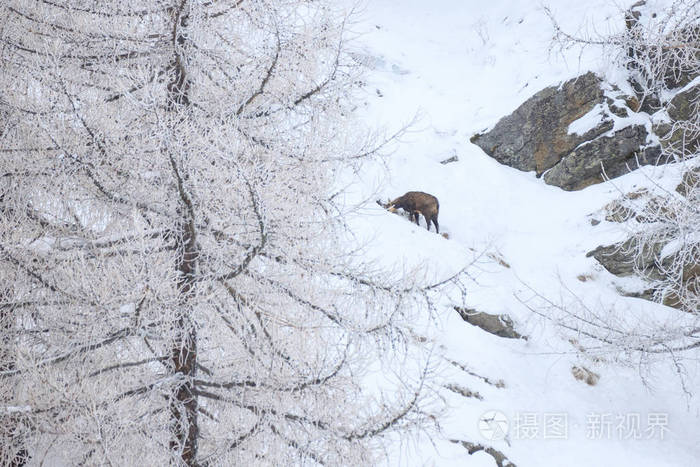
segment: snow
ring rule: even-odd
[[[6,406],[1,409],[3,410],[10,414],[17,413],[26,413],[31,412],[32,408],[29,406]]]
[[[696,398],[688,397],[671,365],[655,361],[631,363],[619,354],[581,352],[564,331],[532,312],[524,304],[542,303],[542,296],[568,310],[583,306],[597,313],[615,313],[626,323],[657,321],[660,327],[680,319],[679,312],[643,300],[619,296],[618,287],[628,281],[615,278],[585,254],[596,247],[625,239],[621,226],[605,221],[599,210],[622,193],[654,185],[673,190],[681,175],[679,166],[645,167],[615,180],[576,192],[565,192],[529,174],[499,164],[468,140],[473,134],[490,127],[538,91],[591,70],[620,82],[620,71],[605,63],[598,50],[560,50],[551,48],[552,27],[539,0],[478,2],[461,0],[417,1],[373,0],[364,4],[352,28],[358,34],[356,60],[367,68],[367,82],[358,113],[365,122],[391,133],[416,117],[416,123],[395,143],[387,167],[367,167],[357,174],[357,185],[345,201],[349,204],[369,200],[350,223],[367,249],[367,258],[398,271],[422,271],[429,277],[444,277],[478,257],[465,305],[490,314],[508,313],[528,340],[501,339],[463,322],[446,298],[435,338],[444,359],[456,361],[475,374],[506,383],[502,389],[447,363],[440,378],[482,394],[483,401],[444,391],[449,408],[440,420],[441,436],[396,446],[388,452],[387,465],[496,465],[484,451],[470,456],[464,448],[446,440],[453,438],[495,447],[518,466],[692,466],[700,455],[700,408]],[[621,8],[608,1],[549,1],[551,11],[566,31],[607,33],[622,26]],[[374,198],[391,199],[411,190],[431,193],[440,199],[440,227],[449,240],[416,225],[375,205]],[[616,417],[640,416],[642,432],[656,413],[667,415],[667,433],[628,439],[616,431]],[[509,440],[486,440],[476,427],[480,416],[489,410],[502,411],[511,422]],[[566,413],[568,429],[565,439],[545,439],[544,418]],[[512,429],[517,415],[537,418],[535,439],[525,439]],[[601,375],[598,384],[592,387],[572,377],[571,367],[584,366]],[[687,381],[697,381],[700,370],[693,360],[683,363]],[[578,133],[590,128],[594,114],[573,123],[570,131]],[[590,433],[596,420],[611,424],[611,435]],[[456,155],[459,161],[443,165],[438,162]],[[649,122],[638,116],[624,124]],[[594,227],[593,218],[603,221]]]
[[[583,135],[597,126],[602,121],[605,114],[604,111],[604,107],[602,104],[598,104],[591,109],[591,110],[581,117],[570,124],[568,128],[568,134]]]

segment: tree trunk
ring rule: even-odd
[[[10,413],[8,408],[14,405],[13,395],[15,383],[15,376],[11,376],[1,382],[0,391],[0,403],[3,407],[4,413],[0,414],[0,464],[12,467],[20,467],[26,465],[29,458],[28,452],[21,438],[19,414]],[[0,372],[10,372],[15,370],[14,323],[13,308],[0,308]]]
[[[175,154],[169,153],[169,157],[180,196],[180,222],[178,235],[177,262],[178,279],[177,286],[179,298],[177,329],[177,336],[173,344],[170,358],[175,377],[179,379],[176,391],[170,405],[172,437],[170,447],[172,452],[179,452],[183,464],[189,466],[197,466],[197,445],[199,429],[197,416],[198,408],[197,397],[194,393],[194,382],[197,364],[197,330],[192,315],[192,308],[190,302],[195,284],[196,265],[198,257],[193,205],[184,185],[185,178],[180,172]],[[174,112],[180,112],[189,105],[189,80],[180,54],[186,39],[182,29],[187,28],[187,0],[182,0],[174,19],[173,40],[175,56],[171,65],[173,76],[167,87],[167,107]]]

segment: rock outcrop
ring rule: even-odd
[[[617,244],[601,246],[587,253],[587,257],[593,257],[611,273],[615,275],[623,277],[635,275],[639,271],[645,276],[652,279],[661,279],[663,276],[658,267],[656,261],[663,248],[663,244],[657,244],[652,246],[646,245],[643,248],[641,254],[637,254],[638,247],[637,242],[633,239],[628,239],[627,241]]]
[[[679,296],[679,289],[697,296],[700,292],[700,265],[691,258],[689,262],[682,265],[682,270],[677,274],[676,279],[669,281],[669,276],[672,264],[677,260],[676,255],[669,255],[662,258],[661,254],[666,244],[661,242],[640,245],[634,237],[624,242],[612,245],[601,246],[589,252],[587,256],[592,256],[612,274],[622,277],[637,275],[650,282],[650,286],[647,290],[632,292],[620,290],[623,295],[632,296],[649,300],[654,300],[659,296],[663,304],[677,308],[684,309],[683,303]]]
[[[556,164],[567,154],[583,142],[590,140],[612,128],[613,122],[609,120],[582,135],[568,133],[569,125],[593,109],[604,98],[600,79],[592,73],[587,73],[558,87],[549,87],[539,92],[525,102],[510,115],[501,119],[491,131],[473,136],[471,141],[501,163],[525,171],[535,171],[539,175]]]
[[[589,72],[565,83],[560,87],[549,87],[535,94],[511,114],[500,120],[491,131],[471,137],[471,141],[501,163],[525,171],[535,171],[538,176],[544,175],[545,182],[568,190],[578,190],[603,181],[602,170],[611,178],[621,175],[636,167],[638,159],[643,163],[658,156],[659,148],[642,148],[647,142],[647,129],[641,125],[628,126],[612,132],[615,118],[628,116],[634,112],[630,106],[639,108],[635,96],[622,96],[618,99],[607,97],[602,89],[600,78]],[[583,117],[582,129],[576,130],[576,122]]]
[[[685,121],[693,119],[696,114],[695,112],[698,99],[700,99],[700,85],[696,85],[678,93],[672,98],[667,107],[667,111],[670,118],[674,121]]]
[[[455,310],[459,313],[463,320],[488,332],[497,336],[507,338],[526,338],[514,330],[514,325],[512,319],[507,315],[493,315],[467,308],[455,307]]]
[[[689,169],[685,172],[682,177],[680,184],[676,187],[675,191],[687,198],[695,187],[700,187],[700,166]]]
[[[695,152],[700,149],[700,135],[697,130],[697,106],[700,99],[700,84],[677,93],[665,107],[671,121],[654,124],[653,131],[659,136],[661,145],[667,152],[677,154],[681,156]]]
[[[635,125],[624,128],[611,136],[602,136],[589,142],[584,143],[572,151],[550,170],[545,173],[544,178],[546,183],[557,186],[569,191],[582,189],[590,185],[603,182],[603,169],[607,177],[613,178],[624,174],[636,168],[638,159],[641,164],[647,162],[647,157],[644,151],[640,151],[640,147],[645,144],[647,137],[647,132],[644,126]]]

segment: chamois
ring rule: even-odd
[[[439,231],[438,217],[439,209],[439,204],[438,200],[435,196],[422,192],[411,191],[395,199],[384,204],[376,202],[391,212],[395,212],[400,208],[409,213],[409,219],[419,225],[419,214],[422,214],[427,224],[427,229],[430,230],[430,225],[431,221],[435,226],[437,234]]]

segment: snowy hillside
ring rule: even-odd
[[[543,299],[569,310],[584,306],[601,313],[615,312],[646,322],[666,323],[683,318],[680,312],[639,299],[621,297],[615,287],[620,282],[585,254],[596,247],[625,239],[620,226],[609,222],[591,225],[591,216],[601,221],[600,209],[621,193],[655,182],[673,188],[681,175],[676,167],[645,168],[605,184],[596,185],[577,192],[565,192],[529,174],[500,165],[468,140],[473,134],[491,126],[539,90],[591,70],[614,79],[619,73],[604,61],[597,50],[550,51],[551,25],[539,0],[482,2],[457,0],[421,1],[373,0],[365,3],[351,28],[361,35],[355,44],[357,60],[365,66],[367,78],[360,115],[366,122],[383,127],[389,134],[416,118],[408,132],[393,146],[387,169],[372,167],[359,174],[359,188],[349,203],[372,197],[376,191],[383,201],[415,189],[436,195],[440,202],[440,228],[450,239],[426,231],[423,218],[419,227],[368,202],[354,221],[355,231],[369,242],[370,254],[383,263],[407,267],[419,265],[435,277],[449,274],[478,256],[466,299],[467,307],[491,314],[508,313],[528,340],[498,338],[464,322],[446,299],[439,320],[440,332],[434,337],[444,361],[452,360],[465,368],[446,363],[441,375],[446,385],[458,385],[480,394],[481,400],[444,389],[449,409],[439,421],[443,431],[438,438],[421,437],[390,452],[388,465],[496,465],[492,456],[482,451],[470,455],[464,447],[446,439],[462,440],[496,448],[518,466],[695,466],[700,458],[700,409],[697,398],[688,397],[672,366],[663,362],[634,365],[609,353],[594,356],[579,350],[566,333],[527,308],[542,306]],[[607,1],[552,0],[547,4],[566,30],[606,33],[622,26],[621,7]],[[486,440],[478,427],[479,418],[491,409],[505,414],[511,430],[506,440]],[[572,376],[573,366],[583,366],[601,375],[597,385],[588,385]],[[687,381],[698,381],[698,366],[685,365]],[[467,372],[495,381],[504,380],[501,388]],[[446,164],[439,163],[455,155],[459,161]]]

